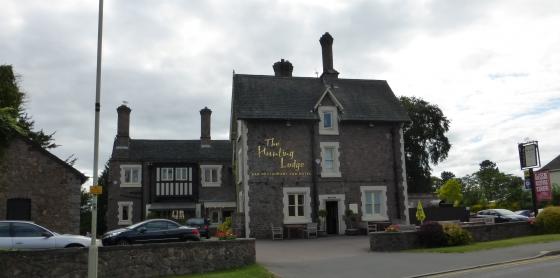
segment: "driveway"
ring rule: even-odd
[[[404,252],[396,252],[386,253],[369,251],[369,242],[367,236],[337,236],[314,239],[280,240],[256,240],[257,262],[263,265],[272,272],[283,278],[300,277],[342,277],[346,278],[357,277],[404,277],[490,263],[530,257],[538,255],[540,251],[560,250],[560,242],[528,245],[461,254],[418,253]]]

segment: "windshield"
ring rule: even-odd
[[[200,218],[193,218],[195,219],[191,219],[187,220],[187,224],[192,225],[192,224],[196,224],[200,225],[204,224],[204,219]]]

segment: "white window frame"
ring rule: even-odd
[[[189,180],[188,173],[188,167],[177,167],[179,168],[175,168],[175,180],[180,181],[187,181]],[[184,172],[184,177],[183,175]]]
[[[340,166],[339,142],[320,142],[321,154],[321,177],[341,177]],[[328,169],[324,167],[325,163],[326,149],[333,149],[333,169]]]
[[[312,222],[311,217],[311,206],[310,187],[283,187],[283,204],[284,224],[303,224]],[[304,198],[304,216],[289,216],[289,203],[288,196],[291,194],[303,194]]]
[[[124,165],[120,165],[120,187],[141,187],[142,179],[142,169],[141,165],[130,165],[126,164]],[[126,171],[131,171],[131,182],[125,182],[125,175]],[[139,171],[138,172],[138,179],[136,182],[132,181],[132,172],[135,170]]]
[[[318,106],[318,111],[320,119],[319,128],[319,134],[322,135],[339,135],[338,122],[338,111],[337,107],[333,106]],[[331,115],[331,127],[324,127],[324,117],[325,113],[330,113]]]
[[[222,174],[222,165],[201,165],[200,167],[201,173],[200,175],[201,179],[201,183],[202,187],[219,187],[221,186]],[[217,175],[217,179],[216,182],[206,182],[206,170],[216,170]]]
[[[361,203],[362,221],[387,221],[389,220],[387,212],[387,186],[360,186],[361,198]],[[372,214],[366,214],[366,194],[370,192],[374,192],[375,191],[380,192],[381,201],[380,212],[379,214],[376,214],[372,208]]]
[[[120,201],[116,204],[118,204],[118,225],[131,225],[133,224],[132,220],[133,214],[133,202],[131,201]],[[127,213],[128,218],[127,220],[123,220],[123,207],[127,207],[128,208]]]
[[[160,178],[161,181],[173,181],[174,179],[175,169],[172,167],[161,167],[160,170],[161,171]],[[169,174],[168,170],[171,169],[171,176],[167,175]]]

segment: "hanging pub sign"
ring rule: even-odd
[[[540,172],[535,172],[535,186],[536,196],[537,202],[546,201],[552,200],[552,195],[550,181],[550,175],[548,171],[538,171]]]
[[[535,168],[540,167],[540,159],[538,147],[538,141],[531,141],[533,142],[519,143],[518,148],[520,161],[520,165],[522,170],[530,168]]]

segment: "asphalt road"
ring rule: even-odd
[[[282,278],[303,277],[308,278],[319,277],[323,278],[380,277],[384,278],[399,277],[408,277],[427,273],[431,273],[525,258],[536,256],[542,251],[560,250],[560,241],[542,244],[535,244],[459,254],[422,253],[402,252],[369,252],[369,239],[365,236],[340,236],[314,239],[302,239],[277,241],[267,240],[256,240],[257,262],[263,265],[269,270]],[[549,276],[532,276],[536,278]],[[560,277],[558,274],[551,277]],[[560,268],[555,272],[560,273]],[[525,277],[530,277],[525,272]]]
[[[489,267],[484,267],[471,270],[461,271],[441,275],[427,276],[433,278],[437,277],[446,278],[461,278],[465,277],[482,278],[497,278],[501,277],[514,278],[536,277],[541,278],[555,278],[560,277],[560,256],[548,256],[546,257],[524,261],[511,263]]]

